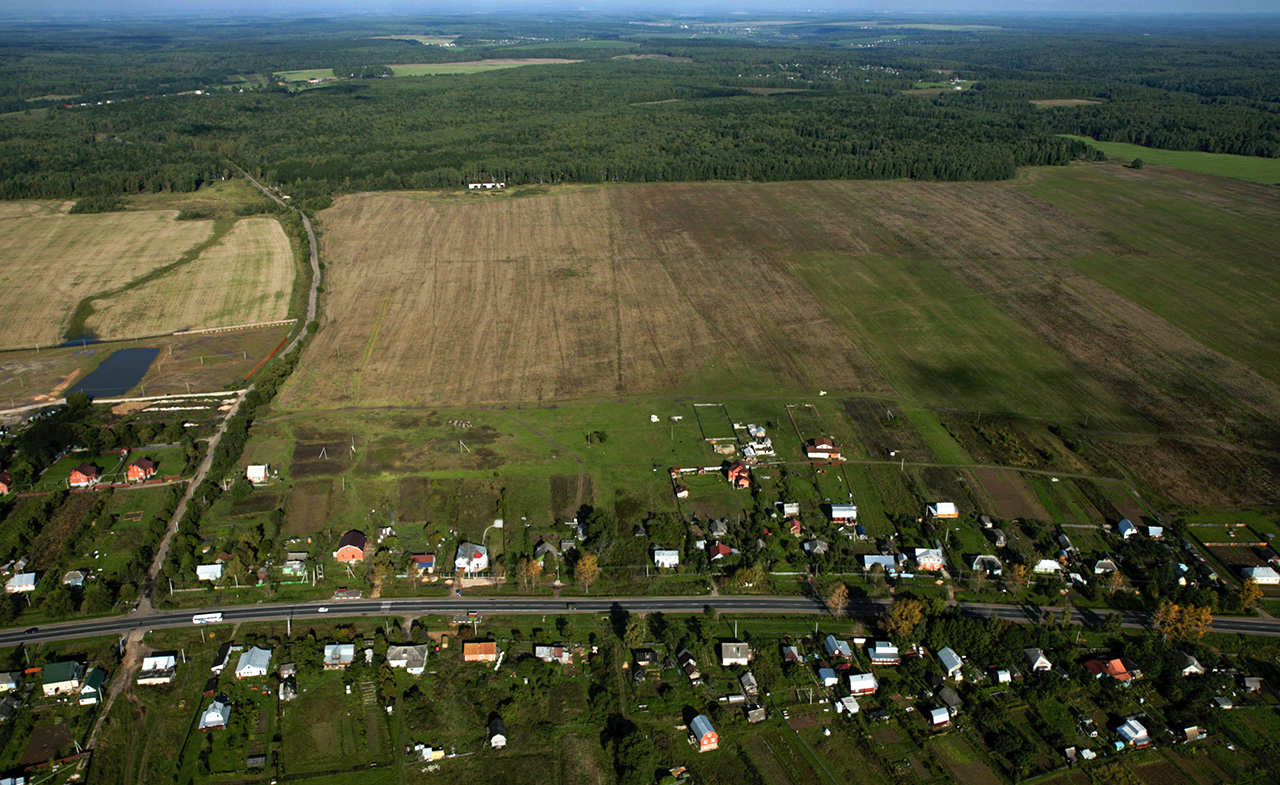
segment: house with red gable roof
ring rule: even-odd
[[[367,545],[367,539],[365,534],[357,530],[352,530],[345,533],[339,541],[338,548],[334,553],[334,558],[340,562],[351,563],[363,562]]]

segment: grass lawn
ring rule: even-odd
[[[1145,163],[1172,167],[1200,173],[1218,175],[1268,185],[1280,183],[1280,159],[1189,151],[1179,151],[1145,147],[1126,143],[1102,142],[1085,137],[1068,136],[1085,142],[1112,157],[1132,160],[1141,158]]]

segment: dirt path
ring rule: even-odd
[[[87,749],[95,748],[98,737],[115,701],[122,693],[132,700],[132,687],[134,678],[145,656],[147,650],[142,641],[145,630],[135,629],[130,631],[126,639],[126,650],[119,669],[110,684],[105,701],[101,705],[97,718],[86,744]]]

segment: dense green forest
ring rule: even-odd
[[[800,23],[742,31],[711,19],[685,27],[601,19],[558,22],[474,17],[431,20],[386,19],[240,22],[136,22],[12,26],[0,36],[0,198],[93,196],[196,188],[243,165],[308,197],[355,189],[454,187],[482,178],[515,183],[732,179],[775,180],[844,178],[974,180],[1009,178],[1018,166],[1062,164],[1092,154],[1084,144],[1057,136],[1069,134],[1175,149],[1280,157],[1280,21],[1262,22],[1243,28],[1165,21],[1153,33],[1131,22],[994,23],[977,31]],[[579,61],[477,73],[388,78],[386,65],[549,56]],[[377,37],[406,33],[457,36],[450,47]],[[278,73],[304,69],[359,77],[286,82]],[[1089,98],[1090,104],[1038,108],[1032,100]]]

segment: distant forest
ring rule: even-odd
[[[708,21],[690,30],[596,19],[565,23],[469,18],[428,22],[388,19],[216,24],[205,22],[13,25],[0,34],[0,198],[69,198],[192,189],[244,167],[306,198],[359,189],[456,187],[477,179],[527,183],[626,181],[839,179],[991,180],[1011,177],[1020,165],[1059,165],[1096,154],[1084,144],[1058,135],[1069,134],[1171,149],[1280,157],[1280,22],[1252,24],[1248,30],[1165,22],[1158,30],[1081,23],[1048,25],[993,21],[990,30],[932,30],[805,23],[745,32]],[[387,64],[556,56],[582,62],[453,75],[385,78]],[[453,48],[371,37],[408,32],[457,35]],[[303,68],[346,77],[312,85],[274,75]],[[1076,105],[1037,106],[1050,99],[1077,99]]]

